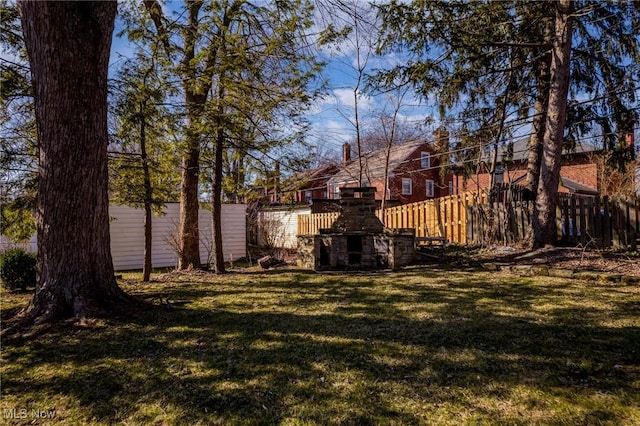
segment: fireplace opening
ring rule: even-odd
[[[320,266],[330,266],[330,247],[328,247],[324,241],[321,241],[320,244]]]
[[[362,252],[363,244],[363,240],[362,236],[356,235],[350,235],[352,236],[347,236],[347,251],[350,252]]]
[[[349,266],[360,266],[362,262],[363,241],[363,237],[359,235],[348,235],[347,238],[347,246],[348,262]]]
[[[348,257],[349,266],[359,266],[361,265],[362,257],[361,253],[350,253],[349,252]]]

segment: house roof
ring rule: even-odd
[[[370,185],[372,180],[384,178],[386,152],[386,148],[363,154],[362,158],[363,168],[363,185]],[[389,156],[389,173],[396,169],[414,152],[418,149],[424,146],[429,146],[428,142],[424,141],[413,141],[392,147]],[[328,181],[329,184],[336,184],[357,181],[359,176],[359,161],[356,159],[345,166],[332,177]]]
[[[502,145],[498,148],[498,162],[502,162],[506,160],[515,161],[526,161],[528,157],[528,148],[529,138],[525,137],[517,140],[510,144]],[[563,149],[563,155],[576,154],[584,154],[599,151],[599,148],[594,145],[582,142],[584,143],[578,143],[572,150]],[[492,157],[493,149],[487,147],[482,156],[482,161],[488,162],[492,161]]]
[[[311,189],[308,185],[315,186],[323,186],[326,182],[338,169],[337,165],[332,164],[321,167],[298,172],[294,174],[286,180],[282,187],[282,191],[295,191],[305,189]]]
[[[561,185],[566,188],[572,193],[586,194],[590,194],[597,195],[598,191],[597,189],[579,182],[570,179],[563,176],[561,176]]]

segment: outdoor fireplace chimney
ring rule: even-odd
[[[625,146],[633,152],[635,149],[635,136],[633,132],[629,132],[624,135],[625,140]]]

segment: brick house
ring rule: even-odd
[[[362,185],[358,182],[360,174],[360,161],[351,159],[351,148],[349,144],[343,144],[343,167],[327,181],[327,191],[330,199],[339,199],[339,188],[344,187],[370,186],[376,188],[376,200],[382,200],[384,196],[388,200],[406,204],[443,196],[450,194],[450,177],[440,178],[440,161],[433,144],[425,141],[414,141],[392,147],[389,156],[388,176],[385,176],[386,148],[380,149],[362,155]],[[384,194],[385,179],[388,183],[387,193]]]
[[[560,183],[559,192],[589,195],[596,195],[600,193],[599,182],[599,169],[597,157],[601,150],[590,144],[580,144],[572,151],[563,153],[560,172]],[[524,184],[527,172],[528,142],[527,138],[516,140],[508,150],[501,147],[498,151],[498,163],[496,167],[495,183],[503,183]],[[479,173],[465,177],[461,168],[455,171],[452,179],[453,193],[459,193],[489,188],[490,183],[490,174],[488,170],[488,164],[490,164],[491,152],[487,152],[482,158],[482,164],[483,170]]]

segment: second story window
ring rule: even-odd
[[[411,195],[412,193],[412,180],[409,178],[403,178],[402,181],[402,195]]]
[[[430,158],[431,156],[429,152],[421,152],[421,158],[420,156],[421,164],[421,168],[423,169],[427,169],[431,167]]]

